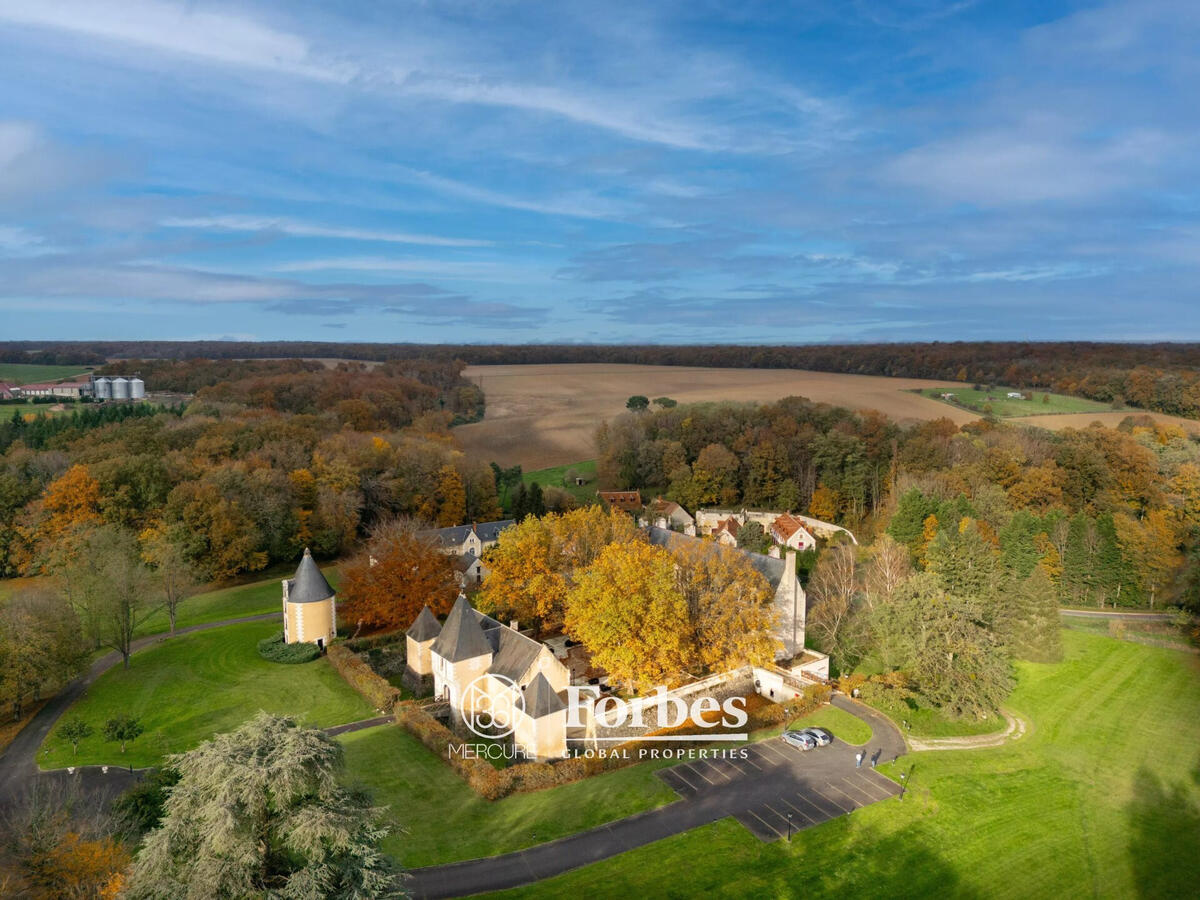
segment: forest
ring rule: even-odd
[[[101,359],[185,359],[191,357],[230,359],[285,357],[341,358],[370,361],[417,360],[464,361],[469,364],[605,363],[746,368],[792,368],[841,373],[936,379],[1048,390],[1112,404],[1200,419],[1200,343],[1001,342],[958,342],[752,346],[714,345],[442,345],[297,342],[197,342],[127,341],[123,342],[0,342],[0,361],[93,365]]]

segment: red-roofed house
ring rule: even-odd
[[[737,532],[743,525],[735,518],[731,516],[720,521],[715,525],[710,533],[714,540],[723,545],[733,547],[737,547],[738,543],[737,538]]]
[[[816,546],[816,539],[804,526],[802,522],[788,513],[784,513],[776,518],[770,527],[769,531],[772,538],[778,543],[786,547],[800,551],[811,549]]]
[[[642,509],[643,503],[639,490],[628,490],[626,491],[598,491],[599,498],[610,507],[632,514],[638,513]]]

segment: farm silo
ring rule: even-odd
[[[129,379],[129,391],[131,399],[136,400],[145,398],[145,388],[144,381],[139,377],[136,376]]]
[[[111,387],[113,400],[125,400],[129,399],[130,393],[129,381],[124,377],[117,377],[112,379]]]
[[[101,376],[94,379],[94,395],[96,400],[108,400],[112,399],[112,386],[110,377]]]

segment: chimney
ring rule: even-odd
[[[517,619],[511,619],[509,626],[513,631],[519,631],[519,623]]]
[[[797,584],[797,568],[795,551],[789,549],[785,555],[785,567],[784,578],[792,605],[792,652],[797,653],[801,649],[798,645],[799,628],[800,622],[799,601],[799,592]]]

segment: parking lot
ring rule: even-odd
[[[836,739],[830,746],[804,752],[784,744],[778,737],[725,752],[730,755],[693,760],[655,773],[685,800],[722,806],[759,839],[768,842],[901,793],[898,784],[869,768],[870,756],[884,751],[879,746],[868,747],[862,768],[855,768],[855,749]]]

